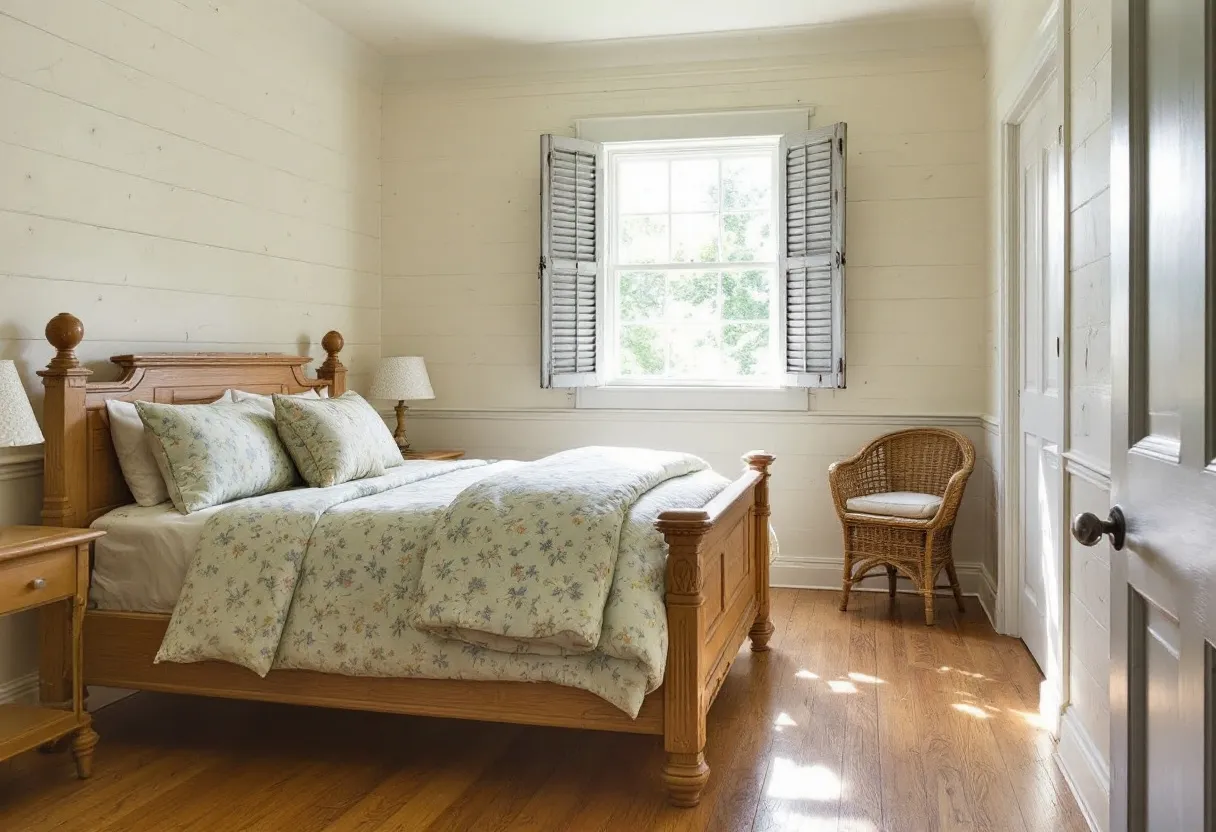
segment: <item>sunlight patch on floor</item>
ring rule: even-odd
[[[951,707],[960,712],[978,718],[985,719],[989,719],[991,715],[981,707],[968,703],[954,703]]]
[[[841,781],[835,773],[823,765],[800,766],[788,758],[778,757],[773,760],[767,792],[768,797],[777,799],[826,801],[839,799],[841,794]]]
[[[781,732],[786,727],[796,727],[797,723],[785,712],[778,713],[779,714],[774,722],[775,731]]]
[[[829,680],[828,684],[833,693],[847,693],[854,694],[858,692],[857,688],[851,681],[843,680]]]
[[[810,680],[820,679],[818,675],[808,670],[800,669],[795,674],[796,678]]]
[[[862,673],[856,672],[851,672],[847,674],[852,681],[868,684],[878,685],[885,684],[885,680],[877,677]]]

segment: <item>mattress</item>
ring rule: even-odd
[[[186,515],[178,513],[170,502],[147,507],[129,505],[112,511],[94,521],[90,527],[107,532],[94,543],[93,573],[90,590],[90,606],[101,609],[170,614],[184,585],[188,567],[208,519],[225,506],[217,506]]]

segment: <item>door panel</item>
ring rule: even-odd
[[[1111,675],[1112,755],[1111,820],[1112,830],[1214,830],[1211,785],[1213,734],[1212,644],[1216,639],[1216,467],[1210,466],[1216,434],[1216,393],[1212,355],[1216,339],[1213,223],[1213,45],[1216,41],[1216,3],[1211,0],[1115,0],[1113,5],[1112,232],[1112,494],[1126,516],[1126,546],[1112,555]],[[1090,538],[1079,521],[1077,536]]]
[[[1062,404],[1060,392],[1064,278],[1063,247],[1063,158],[1059,78],[1051,78],[1030,108],[1018,128],[1020,368],[1021,494],[1021,572],[1019,579],[1018,632],[1049,681],[1041,698],[1043,713],[1055,716],[1061,672],[1062,586],[1061,530],[1059,512],[1062,487],[1060,448],[1063,432]]]
[[[1143,701],[1146,712],[1144,718],[1146,746],[1146,813],[1149,829],[1183,830],[1184,804],[1181,780],[1171,775],[1172,758],[1184,740],[1185,727],[1180,708],[1181,666],[1180,662],[1181,634],[1178,622],[1158,607],[1146,602],[1144,678],[1138,682],[1144,686]]]

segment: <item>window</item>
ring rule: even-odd
[[[608,384],[780,385],[781,376],[777,343],[777,300],[776,165],[778,137],[760,139],[607,144],[605,325],[603,379]]]
[[[844,124],[784,136],[609,143],[545,135],[542,142],[542,386],[563,387],[844,387]]]

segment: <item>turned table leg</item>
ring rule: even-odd
[[[94,750],[99,740],[99,735],[91,728],[91,723],[87,723],[78,730],[72,739],[72,750],[79,779],[88,779],[92,773]]]

